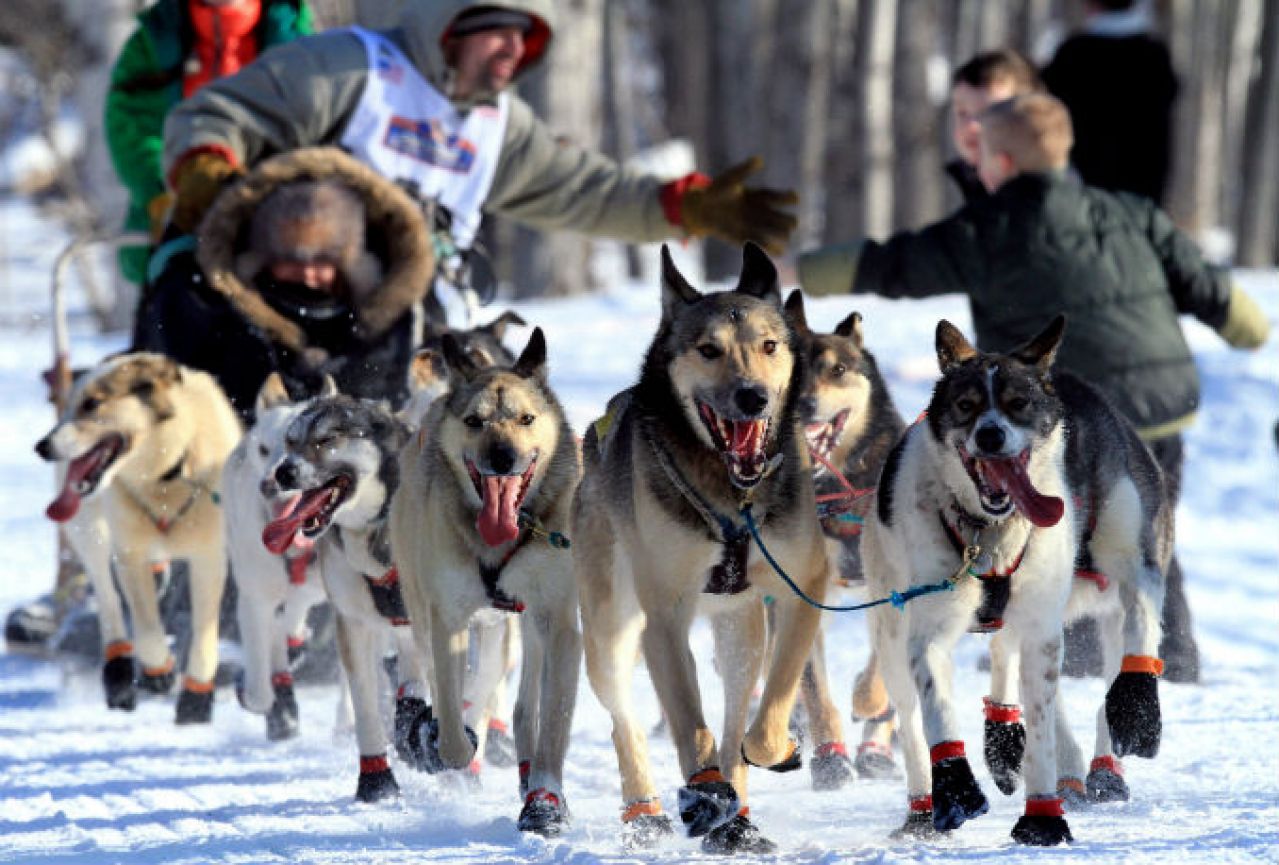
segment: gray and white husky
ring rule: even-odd
[[[1026,811],[1012,832],[1024,844],[1049,845],[1071,840],[1058,792],[1059,764],[1081,763],[1057,696],[1064,621],[1085,611],[1101,621],[1110,689],[1098,721],[1098,748],[1152,757],[1158,748],[1160,725],[1156,678],[1164,570],[1171,547],[1171,519],[1157,466],[1134,432],[1092,387],[1051,367],[1065,324],[1060,315],[1041,334],[1008,354],[981,354],[949,322],[938,323],[936,345],[941,374],[924,420],[909,429],[885,465],[861,545],[871,597],[923,586],[950,583],[950,589],[912,599],[901,609],[879,606],[870,613],[871,634],[889,692],[899,712],[911,810],[902,832],[950,831],[989,809],[966,758],[951,690],[952,647],[969,630],[992,632],[992,691],[987,700],[986,756],[1000,788],[1011,793],[1019,771],[1026,787]],[[1083,544],[1112,587],[1074,578],[1076,554]]]

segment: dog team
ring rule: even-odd
[[[313,604],[330,601],[359,744],[358,799],[372,801],[397,792],[386,745],[413,770],[471,770],[494,691],[510,665],[502,646],[517,633],[521,648],[514,722],[523,830],[556,836],[570,820],[562,778],[582,656],[592,688],[611,716],[621,784],[624,844],[648,847],[673,833],[649,767],[645,729],[631,702],[631,677],[643,653],[686,781],[675,804],[685,829],[713,853],[775,850],[748,815],[748,766],[787,772],[803,763],[790,718],[801,690],[814,749],[814,786],[836,786],[854,773],[823,666],[820,608],[833,581],[864,583],[872,598],[936,591],[869,611],[872,660],[858,681],[859,705],[871,706],[865,775],[892,769],[891,731],[899,732],[910,803],[900,834],[949,832],[988,808],[967,759],[950,690],[951,646],[967,630],[994,634],[983,752],[997,786],[1007,794],[1024,783],[1027,810],[1012,832],[1019,842],[1045,845],[1070,840],[1062,803],[1127,799],[1118,758],[1158,752],[1158,620],[1173,526],[1158,467],[1128,424],[1086,383],[1052,366],[1065,329],[1060,316],[1024,345],[1002,355],[979,352],[948,322],[937,325],[938,383],[924,417],[905,427],[864,344],[861,316],[853,314],[828,335],[809,329],[799,291],[783,305],[777,271],[766,254],[748,243],[735,289],[703,294],[686,281],[663,249],[660,323],[633,387],[614,396],[579,445],[549,384],[546,340],[536,328],[517,358],[492,345],[492,333],[447,333],[416,357],[405,384],[417,409],[395,414],[382,402],[342,395],[330,379],[315,397],[293,399],[275,375],[260,389],[255,424],[242,436],[231,405],[209,376],[150,353],[120,354],[80,377],[65,415],[37,447],[65,476],[49,516],[66,524],[103,600],[104,684],[109,707],[133,709],[139,690],[167,693],[175,675],[156,607],[153,563],[189,561],[194,633],[176,706],[178,724],[211,720],[219,601],[231,559],[246,657],[241,704],[266,716],[268,737],[285,738],[298,730],[286,649]],[[1056,694],[1064,623],[1087,612],[1101,619],[1109,686],[1088,771]],[[724,693],[724,727],[717,741],[704,716],[688,629],[699,614],[710,620]],[[394,722],[389,734],[381,720],[379,671],[388,647],[397,653]],[[1076,562],[1084,553],[1103,579],[1077,579]],[[130,636],[113,586],[118,582],[129,610]],[[763,693],[751,717],[751,691],[763,675]],[[470,633],[481,643],[468,664]]]

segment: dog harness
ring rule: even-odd
[[[489,565],[477,558],[477,565],[481,579],[492,607],[505,612],[522,613],[526,608],[522,602],[507,595],[498,585],[503,570],[519,550],[523,548],[531,536],[532,532],[522,532],[513,545],[496,565]]]
[[[394,565],[380,577],[364,576],[374,604],[379,614],[388,620],[392,626],[408,626],[410,622],[403,598],[399,580],[398,569]]]
[[[1012,576],[1020,566],[1029,542],[1029,537],[1027,543],[1007,570],[1001,572],[992,567],[985,572],[972,574],[980,581],[982,588],[982,600],[975,614],[975,622],[968,630],[973,633],[992,633],[1003,628],[1003,615],[1009,600]],[[956,528],[947,519],[943,511],[939,511],[938,515],[946,535],[956,553],[963,557],[965,546]]]
[[[186,459],[185,453],[175,466],[157,480],[163,485],[181,480],[191,488],[190,496],[171,514],[167,506],[161,514],[153,512],[142,497],[121,480],[120,486],[132,503],[142,512],[161,534],[168,534],[174,525],[192,509],[201,496],[207,494],[214,505],[220,505],[220,493],[199,482],[181,477],[181,471]]]

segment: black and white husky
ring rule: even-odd
[[[1099,724],[1098,748],[1153,757],[1158,747],[1160,724],[1156,682],[1164,567],[1171,547],[1171,518],[1158,468],[1134,432],[1092,387],[1051,367],[1065,323],[1059,316],[1039,336],[1007,355],[980,353],[947,321],[937,327],[936,348],[942,374],[924,420],[910,428],[886,462],[861,548],[872,598],[948,582],[950,588],[912,599],[900,610],[887,605],[873,609],[869,622],[883,674],[900,719],[911,809],[904,832],[950,831],[989,808],[968,764],[951,693],[952,647],[967,630],[998,631],[992,643],[992,692],[988,699],[986,759],[1001,789],[1011,793],[1020,772],[1026,788],[1026,811],[1013,830],[1013,838],[1025,844],[1050,845],[1071,840],[1057,781],[1070,773],[1073,747],[1057,694],[1064,621],[1084,612],[1100,617],[1111,685]],[[1075,579],[1077,553],[1082,548],[1111,585]]]

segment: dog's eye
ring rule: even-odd
[[[336,440],[335,436],[323,436],[314,440],[314,447],[321,449],[327,449],[331,447],[335,444]]]
[[[258,449],[260,456],[265,457],[269,456],[270,450],[265,444],[260,444]]]
[[[961,398],[955,402],[955,407],[958,412],[963,415],[967,415],[973,413],[977,407],[976,401],[968,398]]]
[[[772,355],[776,352],[777,346],[777,340],[765,340],[762,347],[765,354]]]
[[[532,425],[535,420],[535,416],[530,413],[524,413],[519,419],[519,424],[526,426]]]
[[[477,415],[468,415],[463,421],[466,426],[472,429],[481,429],[484,424],[483,420]]]
[[[836,364],[830,368],[830,373],[833,378],[841,378],[846,373],[847,369],[843,364]]]
[[[723,355],[723,351],[718,347],[709,343],[700,345],[697,349],[703,358],[707,360],[713,360],[717,359]]]
[[[99,400],[95,398],[87,398],[80,404],[80,412],[83,414],[92,414],[101,404]]]
[[[1025,410],[1029,405],[1029,401],[1026,397],[1017,396],[1007,400],[1006,405],[1008,409],[1013,412],[1020,412]]]
[[[139,397],[147,397],[153,392],[154,386],[152,382],[143,381],[135,384],[131,388],[130,393]]]

